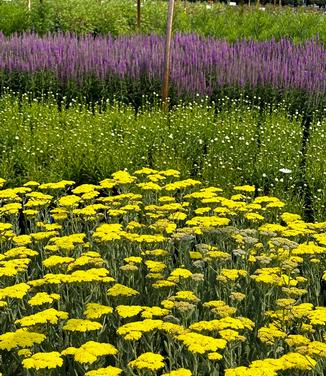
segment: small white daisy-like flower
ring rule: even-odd
[[[292,173],[292,170],[286,168],[283,168],[279,169],[279,171],[285,174],[289,174]]]

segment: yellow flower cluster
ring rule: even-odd
[[[35,370],[44,369],[51,369],[59,367],[61,367],[63,363],[63,359],[61,357],[59,352],[55,352],[41,353],[37,353],[33,355],[29,358],[23,360],[23,364],[24,368],[31,369],[37,369]]]
[[[163,364],[164,357],[159,354],[151,353],[152,352],[148,352],[142,354],[136,359],[130,362],[129,361],[129,366],[135,368],[142,370],[144,369],[146,370],[155,371],[160,369],[164,367],[164,362]]]
[[[108,343],[100,343],[92,341],[88,341],[78,348],[70,347],[61,352],[61,355],[73,355],[75,361],[82,363],[93,364],[99,357],[109,355],[115,355],[119,352],[114,346]]]
[[[43,334],[31,331],[24,329],[19,329],[14,332],[8,332],[0,335],[0,349],[5,350],[11,350],[17,347],[31,347],[35,344],[40,344],[45,340],[46,336]]]
[[[232,369],[227,369],[225,373],[226,376],[238,376],[247,375],[253,376],[257,375],[277,376],[278,371],[297,370],[308,371],[314,369],[317,363],[314,359],[309,356],[305,356],[298,353],[292,353],[290,352],[277,359],[265,359],[252,362],[249,367],[239,367]]]
[[[67,319],[69,315],[68,314],[67,312],[59,311],[53,308],[50,308],[39,312],[32,315],[26,316],[20,319],[15,321],[15,324],[19,325],[23,327],[27,327],[31,326],[47,324],[57,324],[60,319],[63,320]]]
[[[145,167],[133,173],[126,170],[117,171],[97,184],[78,185],[69,180],[42,184],[32,181],[15,188],[6,188],[6,181],[0,178],[0,311],[2,326],[0,345],[3,360],[12,362],[12,368],[18,374],[42,372],[60,375],[110,376],[157,373],[163,376],[213,375],[220,376],[272,376],[284,374],[320,375],[326,367],[326,310],[325,306],[326,280],[325,258],[326,252],[326,222],[308,223],[298,214],[285,211],[286,203],[275,197],[258,195],[259,190],[251,185],[238,185],[223,192],[219,187],[204,187],[200,181],[184,178],[180,172],[170,169],[161,171]]]

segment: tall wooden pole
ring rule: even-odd
[[[168,96],[169,86],[170,64],[170,54],[171,48],[172,32],[174,5],[175,0],[169,0],[168,12],[166,32],[165,52],[164,57],[164,73],[163,77],[162,100],[162,109],[167,112],[168,109]]]
[[[141,0],[137,0],[137,27],[138,31],[140,30],[141,16]]]

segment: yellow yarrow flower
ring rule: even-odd
[[[67,187],[72,185],[76,183],[73,181],[63,180],[58,182],[52,183],[47,183],[39,185],[39,189],[43,190],[50,189],[55,190],[66,189]]]
[[[12,238],[12,240],[15,244],[17,246],[26,246],[32,243],[32,239],[31,235],[17,235]]]
[[[148,307],[144,306],[146,307],[143,307],[143,310],[140,316],[146,319],[151,319],[154,317],[160,317],[165,316],[171,312],[167,309],[156,306]]]
[[[178,291],[175,296],[173,296],[169,299],[173,300],[179,300],[191,302],[197,302],[201,300],[191,291],[187,290],[182,290],[184,291]]]
[[[272,345],[277,341],[275,340],[286,338],[286,333],[278,329],[275,325],[271,324],[270,323],[267,327],[263,327],[258,330],[258,338],[264,343]]]
[[[25,358],[33,356],[32,355],[32,353],[30,349],[22,349],[20,350],[16,353],[20,356]]]
[[[156,191],[162,190],[162,187],[159,185],[153,182],[146,182],[144,183],[140,183],[136,185],[143,190],[147,190]]]
[[[34,241],[38,241],[47,240],[53,237],[58,235],[58,232],[56,231],[42,231],[40,232],[31,233],[30,235],[31,237]]]
[[[144,262],[146,266],[152,273],[156,273],[161,272],[168,267],[167,266],[165,263],[157,261],[148,260]]]
[[[115,285],[108,289],[107,292],[108,295],[114,297],[122,296],[126,296],[130,297],[131,296],[138,295],[139,293],[138,291],[128,287],[121,284],[115,284]]]
[[[274,369],[263,367],[251,369],[243,366],[227,369],[225,371],[225,376],[277,376],[277,371]]]
[[[232,281],[236,281],[237,279],[241,277],[245,277],[247,275],[247,271],[246,270],[238,269],[221,269],[220,273],[217,277],[216,279],[219,281],[223,282]]]
[[[167,191],[174,191],[176,190],[183,189],[197,185],[201,185],[202,184],[200,181],[191,179],[187,179],[185,180],[179,181],[172,183],[166,184],[163,188]],[[164,172],[160,172],[160,174],[165,175]]]
[[[28,304],[32,306],[37,306],[42,305],[46,303],[51,303],[60,299],[60,295],[55,293],[49,294],[45,292],[40,292],[36,294],[32,297],[32,298],[28,300]]]
[[[74,355],[74,360],[80,363],[85,364],[91,364],[95,362],[99,357],[104,356],[111,355],[115,355],[119,352],[114,346],[108,343],[101,343],[93,341],[88,341],[78,348],[69,347],[65,350],[61,352],[61,355]]]
[[[223,356],[217,352],[210,352],[212,353],[208,353],[208,359],[212,361],[218,361],[224,358],[223,357]]]
[[[53,325],[58,323],[59,319],[64,320],[68,318],[68,313],[63,311],[59,311],[53,308],[50,308],[39,312],[32,315],[26,316],[22,318],[15,321],[15,324],[19,325],[23,327],[33,326],[36,325],[51,324]]]
[[[98,330],[102,329],[102,324],[93,321],[80,319],[71,319],[66,322],[66,323],[63,328],[65,330],[69,331],[84,332]]]
[[[31,347],[35,344],[39,344],[43,342],[46,338],[44,334],[28,331],[25,329],[19,329],[14,332],[8,332],[0,335],[0,349],[9,351],[17,347]]]
[[[200,334],[191,332],[179,335],[177,338],[180,341],[187,347],[188,351],[194,353],[203,354],[207,352],[215,352],[219,349],[223,349],[227,346],[227,341],[223,339],[218,339]]]
[[[192,277],[193,273],[189,270],[184,268],[176,268],[170,273],[170,277],[177,277],[177,278],[181,277],[185,279]],[[170,281],[170,278],[169,279]]]
[[[87,319],[97,319],[103,316],[103,315],[110,314],[113,312],[113,308],[108,306],[103,305],[96,303],[88,303],[86,306],[86,310],[83,312]]]
[[[192,372],[188,369],[183,368],[179,368],[179,369],[162,374],[162,376],[192,376]]]
[[[29,181],[23,184],[24,187],[37,187],[41,184],[35,181]]]
[[[265,218],[261,215],[257,213],[248,213],[244,216],[247,220],[255,222],[258,221],[263,221],[264,219]]]
[[[116,367],[110,366],[109,366],[105,368],[99,368],[99,369],[86,372],[85,376],[119,376],[124,371],[121,369]]]
[[[6,232],[8,230],[12,229],[12,227],[13,227],[11,223],[0,223],[0,233]]]
[[[59,199],[58,204],[59,206],[67,208],[72,208],[78,206],[78,205],[81,200],[82,199],[78,196],[74,195],[66,195],[68,196],[64,196]]]
[[[51,256],[41,262],[47,268],[59,266],[71,263],[71,262],[75,261],[75,259],[71,257],[67,257],[54,255],[55,256]]]
[[[30,288],[30,286],[28,284],[24,283],[19,283],[21,284],[16,284],[12,286],[10,286],[0,289],[0,300],[7,298],[9,298],[22,299],[27,293]]]
[[[142,306],[138,306],[132,305],[129,306],[125,305],[120,305],[116,307],[116,311],[120,317],[124,318],[128,318],[136,316],[141,312],[142,312],[143,308]]]
[[[230,221],[228,218],[215,216],[196,216],[191,219],[187,221],[186,222],[187,225],[192,226],[197,226],[201,228],[205,229],[213,227],[226,226],[228,225]]]
[[[117,184],[128,184],[132,183],[137,180],[137,178],[131,175],[126,171],[117,171],[111,175],[113,179],[113,181]]]
[[[173,169],[169,169],[167,170],[159,171],[159,174],[162,175],[166,176],[167,177],[177,177],[177,179],[180,175],[180,172],[177,170]]]
[[[245,185],[241,186],[236,186],[235,185],[234,190],[238,191],[247,192],[255,192],[255,186]]]
[[[127,364],[131,367],[136,368],[141,370],[143,369],[152,371],[156,371],[164,367],[165,366],[163,362],[164,358],[162,355],[153,353],[152,352],[148,352],[139,356],[139,357],[132,361]]]
[[[22,204],[20,203],[9,203],[7,204],[6,204],[1,207],[0,208],[0,215],[2,214],[6,214],[13,215],[18,214],[19,210],[22,208]]]
[[[153,287],[157,289],[162,288],[168,287],[167,288],[173,287],[177,284],[176,283],[171,281],[165,280],[160,280],[152,284]]]
[[[40,352],[33,355],[29,358],[25,359],[22,361],[24,368],[28,369],[33,368],[37,370],[42,369],[51,369],[55,368],[60,367],[63,365],[63,360],[61,357],[59,352],[54,352],[42,353]]]
[[[78,186],[72,190],[72,191],[75,195],[88,193],[91,192],[92,192],[99,188],[100,187],[92,184],[83,184],[79,186]]]
[[[146,319],[142,321],[137,321],[131,322],[121,326],[117,329],[117,333],[122,336],[123,336],[125,340],[137,340],[141,338],[143,334],[144,333],[148,333],[158,329],[162,328],[163,322],[162,320],[158,320]]]

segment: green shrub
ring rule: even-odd
[[[235,41],[242,38],[259,40],[278,39],[286,37],[298,42],[318,36],[321,41],[326,42],[326,20],[324,13],[304,8],[276,8],[267,6],[265,12],[253,7],[227,7],[219,2],[208,8],[206,2],[189,3],[184,7],[184,1],[177,1],[175,7],[174,30],[181,32],[195,32],[203,35]],[[80,0],[73,1],[65,0],[32,0],[32,9],[29,15],[27,8],[27,1],[14,0],[9,3],[0,0],[0,29],[6,34],[31,30],[41,33],[60,31],[73,32],[80,34],[91,33],[97,34],[110,32],[114,35],[139,33],[136,26],[136,9],[134,0],[110,0],[102,1]],[[146,0],[141,6],[141,32],[146,34],[153,33],[164,34],[166,25],[167,2],[160,0]]]
[[[19,4],[13,3],[4,3],[0,2],[0,31],[4,33],[5,35],[9,35],[16,32],[22,32],[31,29],[32,25],[31,19],[28,10],[24,7]]]

